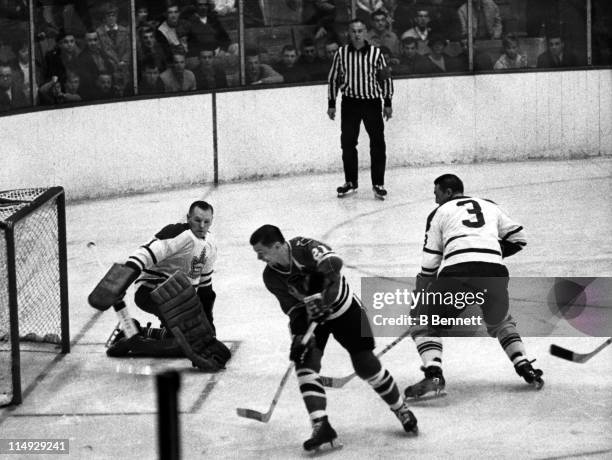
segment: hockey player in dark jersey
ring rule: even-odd
[[[496,204],[488,200],[464,196],[463,182],[456,175],[446,174],[434,180],[434,193],[438,207],[428,216],[422,256],[421,272],[417,275],[416,292],[441,292],[462,291],[486,293],[486,300],[481,307],[489,336],[496,337],[519,375],[539,389],[543,386],[542,371],[532,367],[514,321],[509,312],[508,285],[508,271],[503,262],[503,258],[511,256],[522,249],[526,244],[523,228],[504,214]],[[446,386],[442,371],[442,352],[441,329],[432,326],[429,320],[425,326],[415,327],[411,333],[423,362],[424,380],[406,388],[404,396],[417,398],[432,392],[437,394]],[[438,305],[426,305],[422,303],[413,309],[413,316],[417,318],[444,310]],[[444,311],[450,316],[458,316],[463,311],[454,305]]]
[[[267,263],[263,273],[264,283],[268,290],[276,296],[284,313],[289,316],[289,326],[292,337],[290,357],[296,364],[296,372],[301,393],[313,426],[312,436],[302,444],[305,450],[313,450],[325,443],[333,443],[337,436],[328,419],[326,411],[326,394],[319,375],[323,353],[330,334],[348,351],[356,374],[368,382],[389,406],[401,422],[406,432],[417,433],[417,420],[402,398],[393,378],[373,353],[374,343],[369,323],[358,298],[353,293],[341,271],[343,263],[341,258],[325,244],[309,238],[297,237],[286,241],[278,227],[264,224],[251,235],[250,242],[259,259]],[[300,343],[311,321],[318,323],[314,336],[305,346]]]
[[[180,295],[185,296],[188,306],[193,307],[188,313],[182,312],[186,319],[194,324],[202,322],[207,332],[186,331],[189,333],[210,335],[213,348],[218,352],[217,361],[221,368],[229,358],[231,354],[225,345],[217,341],[212,312],[216,296],[212,286],[213,265],[217,255],[216,244],[209,230],[213,220],[213,207],[205,201],[195,201],[189,208],[187,222],[168,225],[158,232],[152,240],[135,250],[122,267],[129,273],[129,277],[121,288],[125,291],[134,279],[137,286],[134,299],[139,308],[158,317],[163,325],[159,328],[140,328],[140,333],[136,337],[126,338],[121,330],[116,330],[109,341],[107,353],[111,357],[128,356],[158,356],[162,357],[185,356],[184,344],[175,339],[166,320],[153,296],[153,292],[173,277],[176,273],[180,273],[185,285],[184,289],[179,287]],[[172,299],[172,309],[178,301]],[[196,318],[200,313],[204,318]]]

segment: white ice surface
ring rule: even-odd
[[[38,365],[32,356],[21,358],[32,367],[24,382],[25,400],[20,407],[0,410],[0,438],[70,438],[71,458],[157,458],[155,378],[125,372],[161,364],[154,359],[115,360],[105,357],[103,345],[116,321],[111,311],[95,317],[85,298],[101,275],[86,242],[95,241],[104,262],[120,261],[164,225],[183,219],[189,202],[203,197],[215,206],[214,230],[220,250],[213,282],[217,293],[215,312],[218,336],[237,349],[226,370],[216,375],[189,372],[187,360],[162,361],[188,370],[182,374],[180,427],[182,458],[304,458],[300,444],[311,434],[308,418],[292,375],[270,422],[265,424],[236,417],[236,406],[266,411],[287,363],[287,321],[273,297],[265,290],[261,278],[263,266],[247,242],[252,231],[266,222],[278,225],[287,237],[302,235],[324,240],[346,259],[346,275],[358,292],[361,275],[412,276],[418,271],[426,215],[434,208],[432,180],[440,174],[452,171],[464,179],[467,194],[493,199],[528,230],[529,247],[507,261],[511,276],[612,276],[610,191],[612,166],[610,158],[571,161],[439,166],[414,169],[394,169],[387,172],[388,200],[374,201],[368,185],[369,171],[362,171],[359,194],[339,201],[333,192],[343,179],[337,174],[229,184],[73,204],[67,207],[71,337],[75,341],[70,354],[50,365]],[[576,337],[525,337],[526,349],[544,371],[545,387],[537,393],[520,380],[495,340],[488,338],[446,338],[444,361],[448,397],[414,404],[421,431],[417,438],[405,437],[397,420],[367,384],[356,378],[343,389],[328,391],[328,414],[345,447],[329,458],[612,458],[612,346],[585,364],[574,364],[548,355],[548,347],[553,342],[585,353],[604,340],[576,333]],[[421,379],[420,361],[412,340],[405,340],[382,359],[402,387]],[[346,353],[331,339],[321,373],[339,376],[352,372]],[[141,321],[151,320],[131,305],[131,313]],[[379,348],[393,339],[380,338]]]

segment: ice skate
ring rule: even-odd
[[[534,369],[531,363],[536,360],[529,361],[524,359],[515,365],[515,369],[518,375],[522,377],[527,383],[532,385],[535,389],[539,390],[543,387],[544,383],[543,379],[540,377],[543,375],[543,371],[539,369]]]
[[[387,194],[387,192],[384,187],[385,186],[380,185],[377,185],[373,186],[374,197],[380,200],[384,200]]]
[[[394,411],[393,411],[402,424],[404,430],[408,433],[418,434],[417,419],[409,408],[407,400],[404,401],[401,407]]]
[[[107,355],[111,357],[118,357],[127,356],[132,342],[125,335],[120,323],[118,323],[106,342],[105,346],[107,350]],[[142,330],[139,322],[134,319],[134,324],[141,334]]]
[[[303,445],[304,450],[309,451],[320,451],[323,445],[329,443],[329,450],[341,449],[343,445],[337,442],[337,434],[328,421],[326,416],[314,422],[313,427],[313,432],[311,438],[305,441]]]
[[[357,192],[358,188],[356,184],[351,183],[353,182],[348,182],[343,185],[338,187],[337,190],[337,196],[340,198],[344,197]]]
[[[416,399],[426,397],[436,397],[446,395],[443,391],[445,387],[445,380],[442,373],[442,369],[437,366],[430,366],[426,368],[421,367],[425,374],[425,378],[416,384],[409,386],[403,391],[406,398],[414,398]]]

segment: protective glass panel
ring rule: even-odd
[[[130,14],[130,2],[126,0],[114,2],[67,2],[63,0],[45,0],[35,3],[35,13],[36,59],[39,70],[37,100],[39,105],[52,105],[85,101],[104,100],[120,98],[133,95],[131,25]]]
[[[263,2],[258,0],[245,0],[245,43],[246,81],[247,85],[287,83],[296,83],[326,80],[331,64],[331,59],[340,44],[344,43],[349,15],[350,1],[346,0],[326,1],[300,0],[272,0]]]
[[[24,0],[2,0],[0,4],[0,114],[32,105],[29,36],[28,21],[29,17],[28,2]]]

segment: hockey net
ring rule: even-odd
[[[21,352],[54,351],[69,351],[64,194],[62,187],[32,188],[0,192],[0,405],[21,403]]]

